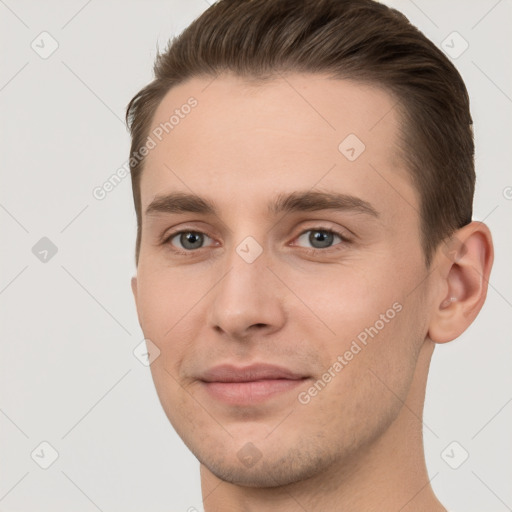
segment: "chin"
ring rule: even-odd
[[[210,472],[223,481],[234,484],[238,486],[258,488],[266,488],[279,487],[295,483],[315,476],[317,472],[311,468],[296,468],[293,473],[285,469],[287,465],[280,467],[277,463],[270,466],[263,464],[257,468],[241,468],[239,463],[233,463],[233,465],[220,465],[216,463],[212,465],[205,465]]]
[[[241,459],[240,451],[230,454],[225,452],[221,455],[217,453],[200,454],[194,453],[204,467],[219,479],[239,486],[265,488],[284,486],[312,478],[328,470],[335,460],[335,456],[320,449],[315,449],[314,445],[288,448],[282,443],[283,454],[278,452],[278,448],[268,447],[253,460],[245,464]]]

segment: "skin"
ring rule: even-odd
[[[159,195],[174,192],[192,193],[216,202],[218,215],[155,212],[143,215],[140,260],[132,285],[141,329],[161,352],[150,366],[159,399],[173,427],[199,460],[205,511],[317,511],[324,510],[428,512],[446,510],[432,492],[424,460],[421,421],[428,369],[435,344],[456,339],[472,322],[484,304],[493,257],[492,235],[485,224],[476,221],[455,232],[458,254],[439,247],[430,269],[426,269],[419,236],[419,198],[396,147],[400,122],[393,98],[379,88],[317,75],[291,74],[258,86],[226,73],[216,78],[195,78],[170,90],[155,113],[153,127],[164,121],[192,95],[199,103],[148,155],[141,181],[142,212]],[[209,397],[197,377],[209,367],[228,362],[242,367],[257,361],[278,364],[309,377],[298,387],[256,405],[232,406]],[[269,215],[267,205],[277,194],[312,190],[350,194],[371,203],[379,217],[351,211],[318,210]],[[350,348],[352,341],[398,302],[402,308],[307,404],[299,403],[298,394],[308,390]],[[202,246],[182,255],[174,250],[188,251],[179,235],[162,244],[161,237],[183,229],[207,233]],[[333,236],[331,245],[312,254],[311,230],[331,229],[349,237],[350,243]],[[352,132],[367,146],[352,163],[337,149],[341,141]],[[249,235],[259,243],[263,252],[250,264],[235,249]],[[260,458],[249,468],[236,454],[249,443]]]

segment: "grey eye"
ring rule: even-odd
[[[181,247],[177,246],[186,250],[193,250],[201,248],[206,238],[210,238],[208,236],[202,233],[193,231],[184,231],[177,234],[170,239],[172,244],[174,239],[178,238]]]
[[[332,231],[319,229],[312,229],[306,231],[298,237],[298,240],[303,242],[305,241],[310,244],[313,248],[318,249],[329,248],[333,243],[335,237],[342,241],[341,237]]]

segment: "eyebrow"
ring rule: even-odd
[[[322,210],[329,210],[344,211],[367,215],[379,219],[379,213],[371,204],[364,200],[355,196],[340,193],[313,191],[296,191],[288,194],[280,193],[268,205],[268,214],[274,215],[297,212],[310,212]],[[163,195],[157,195],[145,210],[146,215],[158,213],[180,214],[187,213],[198,213],[198,214],[219,216],[219,210],[214,201],[194,194],[179,192],[175,192]]]

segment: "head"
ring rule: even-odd
[[[161,354],[150,366],[160,401],[173,426],[204,466],[224,480],[251,486],[284,484],[304,479],[339,461],[347,461],[381,436],[399,415],[403,401],[413,393],[421,402],[433,342],[447,342],[466,330],[485,301],[485,287],[472,268],[487,276],[493,261],[486,225],[471,222],[475,178],[473,136],[468,94],[461,77],[449,60],[399,12],[370,0],[252,1],[220,0],[199,17],[157,57],[154,80],[131,100],[126,113],[132,136],[130,167],[138,227],[136,247],[137,276],[132,282],[141,328]],[[216,399],[205,382],[212,367],[227,363],[239,367],[262,362],[286,367],[303,380],[267,399],[249,404]],[[255,463],[244,463],[246,451]]]

